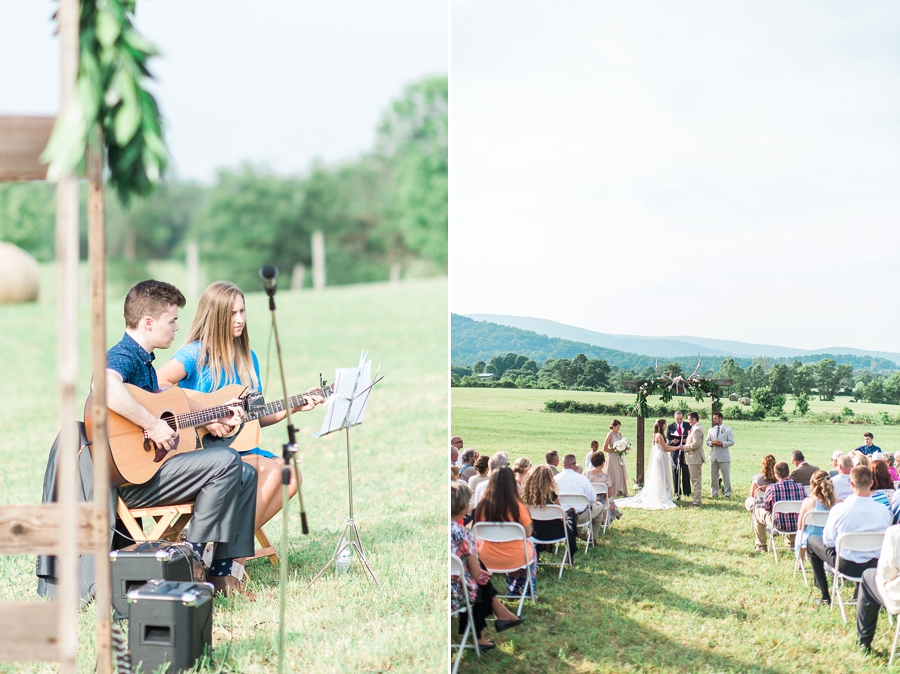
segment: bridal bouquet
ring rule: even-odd
[[[618,457],[621,465],[625,466],[625,455],[632,447],[631,441],[624,437],[612,445],[612,446]]]

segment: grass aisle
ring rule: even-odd
[[[560,582],[553,567],[538,570],[538,604],[525,606],[526,625],[499,635],[489,628],[488,638],[497,637],[498,648],[478,659],[468,653],[461,672],[758,672],[762,673],[873,672],[884,670],[893,634],[883,613],[874,644],[877,654],[865,659],[856,650],[855,610],[850,608],[846,627],[837,611],[811,605],[816,593],[793,575],[793,553],[781,545],[777,564],[771,555],[754,555],[750,517],[741,504],[762,457],[767,451],[786,461],[792,449],[801,448],[814,464],[827,465],[832,451],[860,445],[863,427],[744,422],[734,424],[736,442],[732,472],[735,498],[710,501],[708,464],[704,466],[704,507],[697,509],[682,507],[665,512],[628,509],[587,555],[580,546],[573,572],[567,569]],[[603,440],[609,417],[541,413],[542,402],[558,392],[452,389],[452,431],[483,453],[507,450],[511,459],[525,455],[540,464],[547,449],[576,453],[581,464],[591,439]],[[880,427],[871,428],[883,449],[900,449],[900,429]],[[625,436],[634,438],[634,419],[623,419]],[[635,463],[631,455],[627,472],[634,477]]]

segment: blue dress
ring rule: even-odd
[[[201,344],[198,340],[183,346],[172,358],[182,364],[187,375],[180,383],[181,388],[195,390],[204,393],[211,393],[225,386],[234,384],[247,385],[251,383],[244,384],[237,373],[223,373],[218,387],[215,386],[210,368],[206,365],[198,365]],[[246,451],[241,454],[253,454],[269,458],[278,458],[274,454],[258,447]],[[252,361],[257,381],[261,381],[258,359],[255,353],[251,350]]]
[[[799,553],[800,549],[805,546],[809,536],[822,536],[825,527],[819,526],[806,526],[799,536],[795,536],[795,552]],[[815,505],[815,510],[820,511],[829,511],[817,499]]]

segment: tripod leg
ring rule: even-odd
[[[336,546],[334,553],[326,563],[309,582],[305,589],[308,589],[332,564],[336,564],[336,560],[339,554],[349,545],[353,545],[352,540],[347,540],[347,533],[350,528],[352,523],[348,521],[341,533]]]
[[[353,545],[362,563],[373,580],[382,592],[384,592],[383,588],[371,568],[365,556],[362,541],[358,529],[353,522],[352,527],[356,540]]]

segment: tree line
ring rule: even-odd
[[[123,206],[113,192],[107,198],[107,255],[138,275],[144,260],[183,258],[189,240],[198,241],[202,260],[214,262],[217,278],[227,278],[248,287],[258,282],[257,269],[270,261],[287,273],[298,263],[309,269],[312,261],[311,233],[321,231],[325,237],[328,284],[336,284],[388,280],[391,268],[399,265],[409,277],[447,273],[448,80],[446,76],[425,79],[407,87],[382,115],[374,148],[354,160],[331,166],[315,161],[302,176],[280,176],[248,165],[219,172],[213,185],[174,181],[163,183],[150,195]],[[37,182],[0,184],[0,240],[20,246],[42,262],[53,258],[55,204],[53,184]],[[86,213],[82,213],[82,253],[86,256]]]
[[[512,352],[525,355],[538,362],[562,358],[572,359],[579,354],[583,354],[590,359],[604,359],[610,366],[639,373],[654,365],[657,358],[544,335],[533,331],[501,325],[487,321],[478,321],[456,314],[451,314],[451,363],[467,365],[481,361],[488,361],[497,354]],[[802,356],[759,359],[737,357],[730,359],[746,370],[758,362],[765,363],[765,369],[776,362],[790,366],[795,360],[805,364],[814,365],[825,358],[832,358],[836,363],[850,365],[856,370],[865,370],[889,376],[900,368],[897,363],[881,357],[846,354],[818,354]],[[724,356],[703,356],[703,365],[714,373],[728,358]],[[668,358],[690,372],[697,364],[697,355]]]
[[[900,404],[900,371],[888,375],[868,370],[855,370],[852,365],[826,357],[815,363],[806,363],[796,360],[789,364],[773,362],[768,358],[760,358],[746,369],[733,358],[724,358],[716,370],[706,369],[698,374],[707,378],[732,379],[735,384],[721,389],[723,399],[731,394],[751,397],[764,413],[776,413],[784,406],[786,394],[792,394],[803,403],[815,394],[821,400],[831,401],[838,395],[852,395],[859,400],[875,403]],[[480,360],[471,366],[452,366],[450,383],[454,386],[470,386],[620,392],[634,392],[633,388],[625,386],[625,381],[655,377],[662,373],[672,376],[691,374],[680,362],[670,361],[658,366],[647,366],[640,371],[611,365],[605,360],[580,353],[573,358],[550,358],[540,364],[526,356],[510,352],[503,356],[495,356],[488,361]]]

